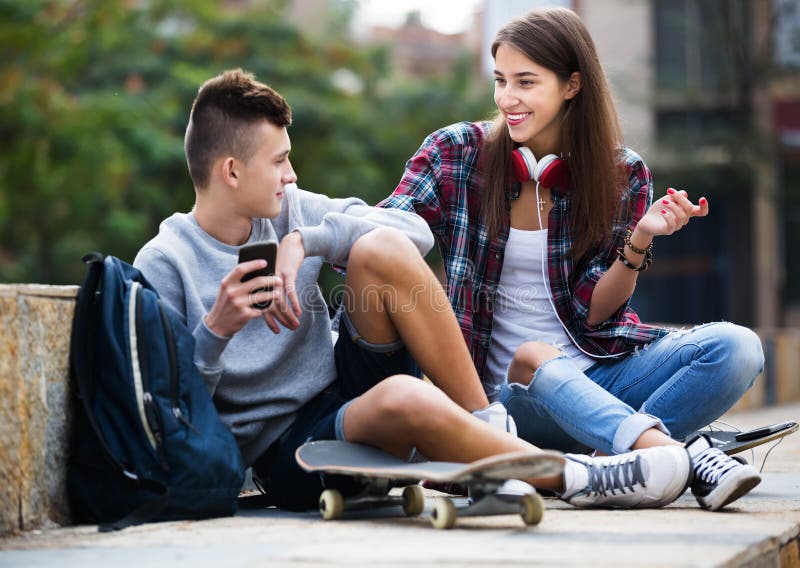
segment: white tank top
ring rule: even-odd
[[[517,348],[523,343],[529,341],[543,342],[556,346],[572,359],[581,370],[586,370],[596,362],[580,351],[570,340],[555,312],[549,296],[550,292],[549,281],[545,270],[546,262],[547,229],[528,231],[511,228],[505,251],[505,257],[495,301],[491,342],[487,363],[489,373],[496,379],[505,379],[508,367]]]

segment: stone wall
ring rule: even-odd
[[[74,286],[0,285],[0,534],[18,530],[45,526],[51,523],[65,524],[70,521],[65,487],[66,453],[71,411],[68,401],[68,375],[69,337],[77,290]]]

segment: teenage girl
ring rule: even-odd
[[[653,237],[676,233],[694,217],[706,216],[710,207],[705,197],[693,202],[685,191],[670,189],[653,203],[653,183],[648,168],[637,154],[624,146],[613,101],[591,37],[578,16],[567,8],[528,13],[501,28],[492,46],[497,116],[493,122],[459,123],[430,134],[408,164],[396,191],[380,205],[414,210],[427,221],[437,239],[445,266],[448,295],[490,400],[502,401],[516,422],[520,436],[540,446],[572,452],[593,449],[612,454],[663,442],[664,433],[680,440],[719,417],[741,397],[764,367],[760,339],[747,328],[721,322],[679,331],[643,324],[628,304],[639,274],[653,262]],[[702,505],[710,485],[751,483],[757,473],[718,453],[712,463],[695,465],[698,480],[692,488]],[[665,302],[681,301],[679,297],[664,297]]]

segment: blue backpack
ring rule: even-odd
[[[138,270],[114,257],[92,253],[83,258],[89,267],[80,290],[72,326],[70,367],[73,389],[79,400],[75,405],[67,484],[72,512],[77,522],[100,523],[100,531],[115,530],[148,521],[190,519],[232,515],[237,511],[237,498],[244,479],[243,462],[233,435],[221,422],[208,391],[193,362],[194,339],[177,314],[162,303],[157,293]]]

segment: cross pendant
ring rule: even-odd
[[[543,211],[545,206],[547,203],[547,201],[541,198],[539,198],[537,202],[540,211]]]

